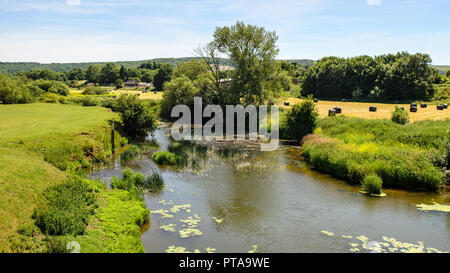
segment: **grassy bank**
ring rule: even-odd
[[[372,120],[344,117],[321,119],[314,135],[307,136],[304,140],[303,149],[303,154],[308,163],[319,170],[347,180],[358,185],[368,175],[376,173],[383,181],[383,186],[413,190],[435,191],[449,183],[447,172],[449,165],[449,153],[450,119],[435,121],[424,121],[406,125],[399,125],[387,120]]]
[[[32,104],[28,105],[0,105],[0,112],[0,168],[0,192],[3,196],[0,202],[0,251],[5,252],[13,251],[14,247],[27,251],[27,240],[20,243],[23,238],[17,235],[16,231],[23,227],[29,226],[33,221],[31,217],[39,202],[45,189],[60,184],[69,179],[70,174],[81,172],[97,163],[104,161],[111,156],[110,126],[107,121],[113,118],[117,118],[116,114],[104,108],[98,107],[83,107],[75,105],[43,104]],[[99,199],[106,199],[102,204],[106,207],[111,206],[117,202],[107,202],[110,193],[99,194]],[[116,139],[116,146],[123,145],[127,141],[117,134]],[[31,251],[39,251],[38,247]],[[117,225],[124,225],[121,221]]]

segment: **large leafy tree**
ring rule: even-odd
[[[157,91],[158,90],[163,90],[164,84],[166,82],[170,81],[172,77],[173,69],[172,65],[168,64],[163,64],[161,67],[155,75],[153,79],[153,83]]]
[[[279,51],[276,45],[277,37],[275,33],[267,31],[262,27],[244,24],[243,22],[237,22],[235,25],[216,28],[214,35],[214,41],[219,51],[224,54],[228,55],[230,59],[234,62],[237,68],[233,73],[231,87],[228,93],[229,95],[226,99],[226,103],[234,104],[238,104],[242,101],[245,104],[260,104],[271,99],[274,93],[281,91],[272,89],[272,85],[267,84],[269,80],[274,80],[273,74],[273,70],[275,63],[275,58]]]

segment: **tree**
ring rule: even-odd
[[[183,75],[172,80],[166,83],[164,89],[163,98],[161,104],[161,115],[163,118],[170,119],[171,111],[173,107],[180,104],[187,105],[193,107],[194,97],[199,91],[199,90],[190,79]]]
[[[220,53],[228,55],[231,60],[236,64],[237,68],[233,73],[231,86],[227,103],[235,104],[239,104],[243,98],[243,104],[260,104],[270,99],[274,92],[279,90],[268,89],[271,85],[264,86],[266,82],[273,79],[272,75],[275,58],[279,51],[276,44],[278,38],[274,32],[267,32],[264,28],[251,25],[247,25],[242,22],[237,22],[234,26],[217,27],[214,36],[214,40]]]
[[[124,83],[122,79],[117,79],[114,84],[116,89],[120,89],[124,87]]]
[[[86,70],[85,74],[86,78],[87,81],[91,83],[100,83],[100,74],[101,66],[97,64],[95,65],[89,65],[89,66]]]
[[[128,78],[128,71],[126,67],[122,65],[119,72],[119,76],[121,80],[126,81]]]
[[[166,82],[171,80],[173,71],[173,67],[169,64],[163,64],[154,77],[153,82],[156,89],[157,90],[163,90],[164,84]]]
[[[85,75],[84,71],[80,68],[76,68],[72,70],[68,73],[68,79],[72,81],[79,81],[85,79]]]
[[[294,105],[288,112],[282,122],[281,128],[281,137],[287,139],[298,140],[302,140],[304,136],[312,133],[316,127],[319,115],[315,107],[315,103],[310,99],[308,99],[299,104]]]
[[[119,70],[118,66],[114,63],[110,63],[112,62],[108,63],[101,68],[100,77],[100,83],[107,84],[113,84],[119,77]]]
[[[131,138],[134,139],[144,139],[149,133],[153,133],[157,126],[156,119],[155,115],[153,114],[148,106],[144,104],[144,102],[138,99],[138,95],[122,94],[115,103],[114,109],[118,111],[122,120],[124,132]]]

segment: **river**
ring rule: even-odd
[[[301,160],[299,146],[282,146],[279,150],[272,152],[251,151],[230,160],[208,154],[200,172],[182,171],[158,167],[151,159],[151,154],[145,154],[130,163],[121,163],[119,159],[109,168],[90,173],[90,179],[98,178],[107,182],[114,176],[121,177],[121,172],[126,166],[150,175],[153,170],[160,170],[165,182],[165,190],[157,194],[147,194],[144,201],[152,212],[150,222],[141,236],[146,252],[165,252],[170,246],[183,247],[188,251],[243,252],[253,251],[260,252],[368,252],[367,245],[379,247],[380,251],[394,252],[411,249],[412,246],[401,243],[411,243],[419,247],[424,243],[425,249],[434,248],[444,251],[450,251],[450,218],[447,212],[419,210],[414,204],[450,204],[450,194],[414,193],[397,190],[383,190],[388,195],[383,198],[369,197],[360,193],[360,188],[312,170]],[[170,142],[163,127],[158,130],[154,137],[160,145],[160,150],[166,150]],[[180,229],[187,233],[186,239],[179,235]],[[174,205],[184,205],[175,209]]]

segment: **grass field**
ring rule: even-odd
[[[0,201],[0,252],[9,250],[9,246],[6,239],[11,234],[21,225],[29,223],[31,213],[35,206],[39,194],[48,186],[62,182],[67,178],[67,174],[44,160],[42,155],[36,152],[34,146],[49,146],[62,141],[86,141],[79,133],[86,133],[105,124],[106,120],[113,118],[115,114],[104,108],[98,107],[85,107],[74,105],[46,104],[29,104],[27,105],[0,105],[0,154],[0,193],[2,197]]]
[[[110,86],[108,90],[111,90],[110,95],[120,95],[125,93],[132,94],[139,94],[139,98],[141,99],[160,100],[162,99],[163,92],[157,92],[155,95],[153,91],[151,91],[147,93],[141,93],[143,92],[135,89],[125,89],[127,88],[117,90],[111,89],[111,87]],[[76,95],[80,95],[83,91],[84,90],[72,89],[71,88],[70,93]]]
[[[350,102],[324,101],[320,101],[316,104],[321,117],[324,117],[328,116],[328,110],[337,107],[342,108],[342,115],[371,119],[390,119],[395,106],[402,106],[409,111],[409,104],[397,104],[375,103]],[[411,122],[423,120],[440,120],[450,118],[450,110],[446,109],[442,111],[438,111],[435,105],[428,105],[428,108],[419,108],[417,113],[410,113],[410,118]],[[286,100],[292,105],[302,102],[301,99],[295,98],[290,98]],[[377,112],[369,112],[369,106],[377,106]],[[288,108],[282,104],[280,104],[281,107]]]

